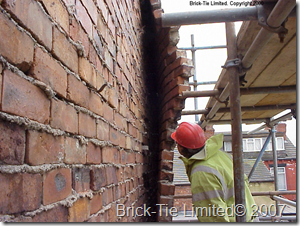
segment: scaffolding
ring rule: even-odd
[[[194,66],[196,66],[195,51],[200,49],[227,48],[228,59],[223,67],[227,70],[229,77],[224,89],[218,89],[207,91],[197,91],[198,82],[196,76],[196,69],[194,76],[194,82],[189,84],[194,86],[194,91],[187,91],[182,93],[182,98],[194,97],[195,110],[191,111],[183,111],[181,115],[186,115],[195,114],[195,120],[203,128],[213,119],[217,112],[230,112],[231,116],[231,120],[223,121],[219,123],[231,124],[232,144],[234,175],[235,199],[236,205],[241,204],[245,206],[245,192],[243,159],[241,123],[258,123],[262,122],[266,123],[251,133],[267,127],[271,128],[270,133],[249,175],[251,177],[269,141],[272,140],[275,192],[278,192],[277,151],[276,152],[275,126],[281,121],[289,120],[293,116],[295,117],[296,104],[288,105],[276,105],[271,107],[275,109],[291,109],[291,112],[275,120],[269,118],[257,120],[243,120],[240,112],[254,109],[260,111],[269,110],[271,106],[247,106],[242,108],[240,102],[240,95],[244,95],[257,93],[296,92],[296,85],[280,87],[240,88],[240,77],[243,77],[251,68],[254,62],[270,39],[274,32],[278,34],[281,43],[287,32],[283,22],[290,16],[295,16],[295,10],[296,2],[293,0],[279,0],[278,2],[250,7],[219,10],[212,10],[199,12],[175,13],[162,14],[162,26],[166,27],[173,26],[225,22],[227,43],[226,46],[194,47],[194,36],[191,37],[191,48],[181,48],[185,50],[191,50]],[[238,58],[237,41],[235,31],[234,22],[239,21],[249,21],[252,20],[258,21],[261,28],[256,37],[242,59]],[[198,97],[216,97],[218,101],[209,109],[199,110],[196,99]],[[273,194],[269,195],[275,200],[277,206],[279,201],[294,205],[296,204],[288,200],[284,200],[280,197]],[[236,216],[236,222],[246,222],[245,216]],[[230,108],[221,108],[222,104],[229,99],[230,103]],[[282,217],[277,214],[268,220],[279,220],[287,217]],[[197,114],[202,114],[206,116],[200,121]],[[293,215],[290,219],[296,219]],[[174,196],[175,199],[180,196]]]

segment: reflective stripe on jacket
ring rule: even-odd
[[[193,203],[193,209],[200,222],[235,222],[235,213],[242,215],[245,214],[248,222],[253,220],[254,207],[255,203],[253,198],[249,189],[247,178],[245,174],[245,189],[246,207],[240,206],[235,206],[234,189],[233,164],[230,156],[226,153],[220,150],[219,150],[223,145],[223,134],[219,134],[208,139],[203,150],[189,158],[180,157],[184,163],[186,168],[186,172],[190,180]]]

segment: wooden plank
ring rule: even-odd
[[[291,17],[286,25],[287,29],[289,30],[287,35],[286,36],[284,43],[280,43],[277,34],[274,34],[259,56],[254,62],[252,68],[248,71],[246,75],[245,80],[247,80],[246,87],[251,87],[253,86],[252,82],[256,80],[258,76],[260,76],[261,72],[265,70],[265,68],[269,66],[276,56],[281,55],[282,55],[281,51],[286,47],[295,36],[296,32],[296,19]],[[294,45],[294,49],[296,53],[296,45]]]
[[[251,87],[262,86],[279,86],[296,72],[296,37],[294,37],[291,41],[272,62],[268,65],[266,69],[262,71],[252,84]]]
[[[292,75],[285,81],[280,85],[284,86],[293,85],[297,84],[297,76],[295,72],[293,75]]]

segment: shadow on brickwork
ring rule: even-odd
[[[149,0],[140,0],[141,5],[143,33],[142,35],[143,53],[143,72],[143,76],[145,87],[145,97],[146,103],[145,116],[144,120],[147,127],[147,132],[148,136],[145,145],[148,146],[148,150],[144,150],[144,159],[145,165],[143,177],[145,189],[145,204],[153,209],[156,209],[158,188],[157,180],[158,182],[159,162],[159,107],[158,105],[159,101],[157,84],[158,56],[156,38],[156,30],[153,16]],[[146,216],[145,221],[156,221],[156,215]]]

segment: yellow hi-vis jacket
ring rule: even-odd
[[[246,206],[239,205],[235,206],[234,187],[234,182],[233,163],[231,157],[226,153],[220,150],[219,150],[223,145],[223,133],[209,138],[206,142],[204,150],[202,150],[188,159],[184,157],[180,157],[185,164],[186,172],[190,180],[193,203],[193,208],[194,214],[200,222],[236,222],[236,213],[239,217],[245,213],[247,222],[252,221],[256,216],[256,206],[250,191],[247,177],[245,174],[245,192]]]

